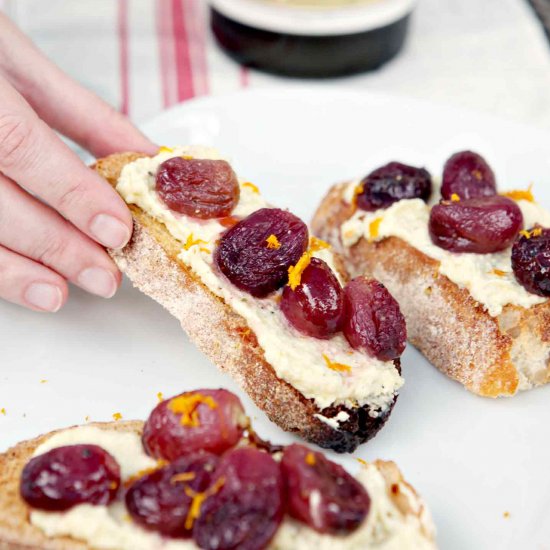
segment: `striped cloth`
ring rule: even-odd
[[[204,0],[11,0],[0,0],[0,5],[49,56],[71,75],[138,122],[142,121],[177,103],[199,96],[229,92],[249,87],[286,86],[295,81],[242,68],[226,56],[216,45],[208,27],[208,7]],[[533,124],[550,127],[550,51],[541,26],[526,0],[419,0],[408,43],[400,56],[377,71],[347,78],[310,83],[318,87],[329,85],[413,96],[437,102],[462,106]],[[550,0],[532,0],[541,3]]]

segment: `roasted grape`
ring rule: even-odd
[[[407,335],[405,320],[402,314],[398,303],[388,291],[380,282],[363,277],[357,277],[348,283],[344,289],[344,313],[343,330],[346,337],[351,346],[381,360],[392,360],[400,356],[405,348]]]
[[[444,168],[441,192],[443,198],[449,200],[454,194],[463,199],[492,196],[496,195],[496,183],[494,173],[483,157],[476,153],[469,151],[463,151],[452,155],[447,161]]]
[[[550,228],[534,227],[520,236],[513,245],[512,252],[512,268],[516,279],[525,289],[531,293],[546,297],[550,297]]]
[[[298,330],[304,334],[318,338],[328,338],[341,329],[343,309],[343,293],[340,283],[330,268],[323,260],[313,257],[301,275],[301,282],[293,291],[290,286],[285,286],[280,306],[282,311],[290,323]]]
[[[283,481],[279,464],[268,454],[257,449],[244,447],[230,451],[223,456],[215,473],[208,498],[203,503],[200,514],[194,525],[193,537],[200,548],[208,550],[261,550],[265,548],[276,532],[283,518],[284,510]]]
[[[348,534],[356,529],[363,523],[370,509],[370,498],[363,485],[356,480],[341,466],[329,460],[321,453],[312,451],[303,445],[293,444],[285,449],[281,463],[281,467],[286,486],[287,504],[290,515],[319,532],[334,535]]]
[[[80,444],[56,448],[31,459],[23,469],[20,485],[20,492],[23,499],[34,508],[50,511],[63,511],[79,504],[105,505],[115,498],[120,484],[120,468],[115,459],[100,446]]]
[[[391,206],[395,202],[405,199],[419,198],[426,201],[430,198],[432,187],[431,177],[428,171],[423,168],[418,168],[397,162],[392,162],[375,170],[363,179],[360,185],[362,190],[357,194],[357,206],[363,210],[372,211]]]
[[[240,191],[238,180],[230,165],[223,160],[189,159],[178,157],[173,157],[163,162],[159,167],[156,178],[156,190],[161,198],[171,210],[193,217],[205,219],[229,216],[232,211],[239,201]]]
[[[190,509],[193,499],[193,494],[204,492],[210,484],[219,459],[216,455],[201,452],[179,458],[170,464],[140,478],[131,484],[125,496],[126,506],[133,520],[146,529],[155,531],[167,536],[176,537],[191,537],[192,519],[190,515]]]
[[[171,461],[188,454],[202,450],[219,454],[234,446],[239,440],[248,421],[241,403],[237,396],[226,390],[208,390],[204,389],[185,393],[159,403],[152,412],[144,426],[142,440],[145,449],[150,456]]]
[[[307,248],[308,244],[308,230],[306,225],[298,218],[289,212],[273,208],[263,208],[253,213],[226,231],[222,236],[215,253],[215,261],[220,270],[232,284],[256,297],[263,297],[283,286],[288,281],[288,270],[290,266],[295,265]]]
[[[429,221],[429,231],[433,243],[441,248],[452,252],[493,253],[504,249],[511,245],[523,224],[523,218],[520,208],[513,200],[500,196],[480,197],[457,201],[443,201],[432,208]]]

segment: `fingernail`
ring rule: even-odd
[[[117,289],[117,283],[113,274],[103,268],[95,267],[91,267],[83,270],[77,277],[77,282],[81,287],[89,292],[105,298],[111,298],[115,293]]]
[[[90,230],[94,237],[105,246],[110,248],[117,249],[124,247],[130,239],[131,234],[129,228],[123,223],[115,217],[105,214],[98,214],[93,219],[90,225]]]
[[[62,307],[63,297],[61,290],[57,286],[46,283],[33,283],[25,290],[24,298],[29,305],[41,310],[51,312],[56,312]]]

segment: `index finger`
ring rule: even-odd
[[[86,166],[69,148],[34,112],[23,98],[5,80],[0,78],[0,171],[44,200],[82,231],[100,244],[112,248],[124,247],[131,235],[132,225],[131,215],[125,203],[106,181]]]

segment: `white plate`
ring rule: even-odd
[[[550,134],[483,116],[410,100],[360,93],[313,89],[281,89],[273,91],[253,91],[224,97],[194,101],[166,112],[144,126],[153,139],[162,144],[202,143],[215,145],[233,157],[239,173],[260,186],[268,199],[309,219],[319,199],[332,182],[361,174],[392,159],[424,165],[438,175],[448,154],[467,147],[484,153],[494,168],[502,187],[524,187],[534,181],[536,196],[550,207]],[[483,549],[550,548],[550,486],[548,473],[550,461],[549,386],[508,399],[492,400],[475,397],[434,369],[410,346],[403,357],[405,387],[385,430],[355,453],[357,457],[395,459],[429,504],[438,528],[441,549]],[[261,434],[281,443],[293,439],[268,422],[228,377],[224,376],[190,344],[175,320],[158,305],[126,284],[113,300],[103,302],[75,289],[65,310],[53,316],[36,314],[8,304],[0,304],[0,408],[5,407],[7,416],[0,415],[0,451],[22,439],[56,428],[83,422],[88,414],[92,420],[110,420],[113,413],[121,412],[125,418],[144,418],[156,402],[157,391],[167,396],[188,388],[223,386],[240,393]],[[353,459],[343,459],[353,469]]]

